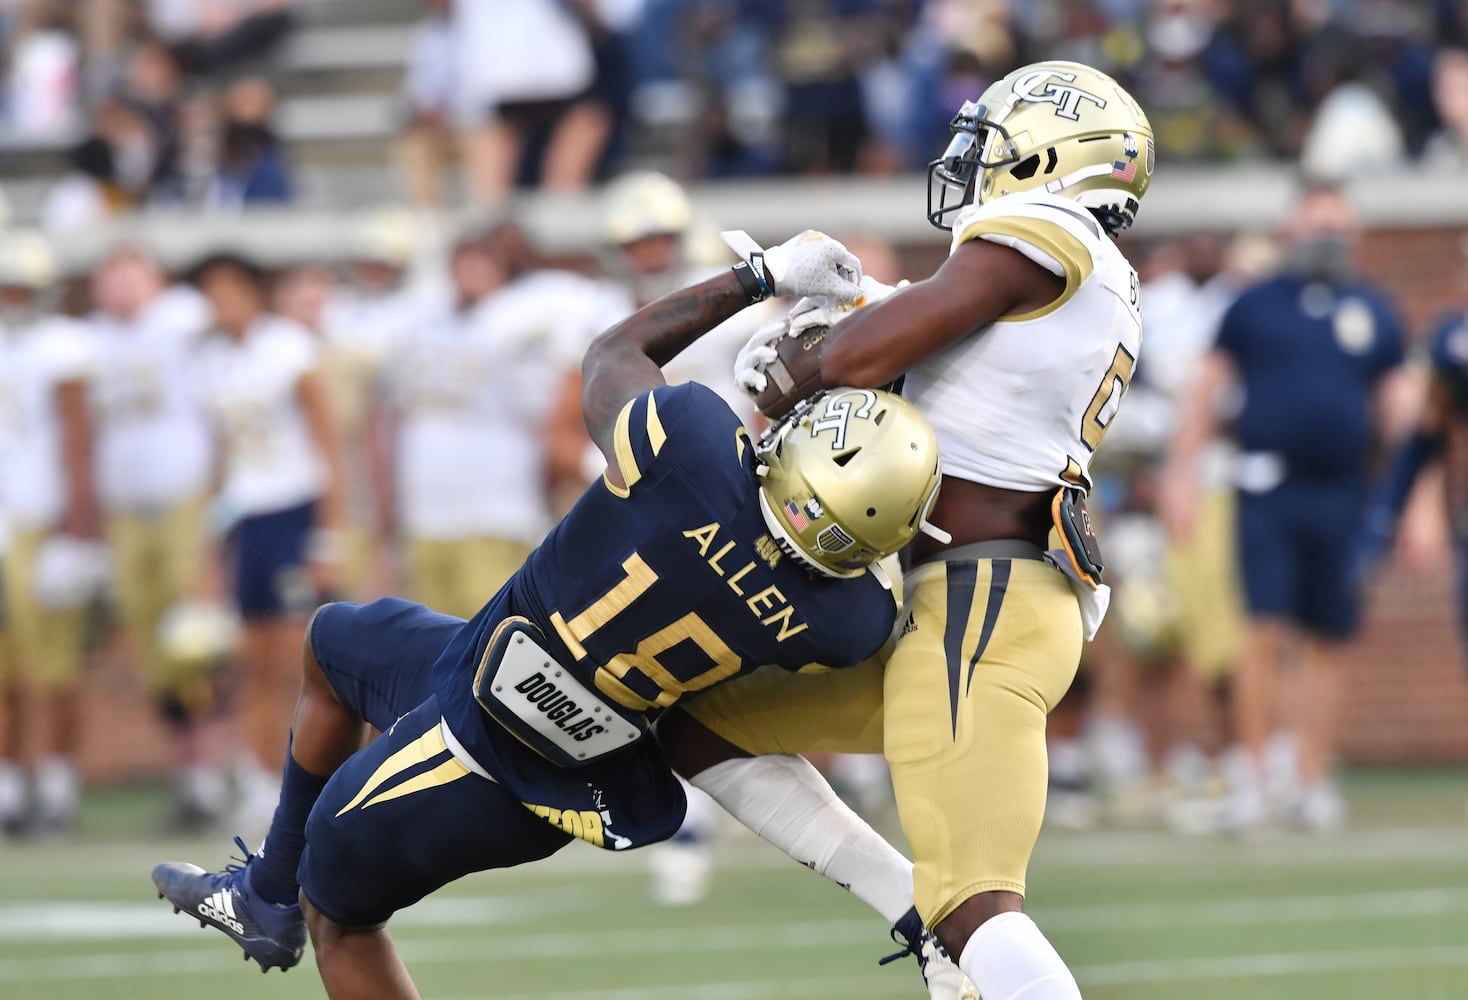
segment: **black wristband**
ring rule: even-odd
[[[732,269],[748,299],[748,304],[754,304],[769,298],[771,293],[764,281],[760,280],[749,262],[740,260]]]

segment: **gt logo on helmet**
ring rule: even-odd
[[[1044,68],[1022,76],[1014,84],[1013,93],[1022,100],[1038,103],[1051,103],[1056,105],[1056,115],[1074,121],[1079,121],[1078,111],[1082,101],[1090,101],[1100,110],[1106,107],[1106,100],[1080,88],[1065,85],[1075,80],[1075,75]],[[1059,84],[1053,82],[1052,77],[1064,82]]]
[[[826,431],[835,432],[830,450],[837,451],[845,448],[848,424],[853,414],[858,418],[868,419],[877,401],[876,394],[869,390],[853,390],[826,400],[825,414],[812,420],[810,434],[814,437]],[[859,401],[859,405],[853,405],[854,400]]]

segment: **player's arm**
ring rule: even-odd
[[[617,418],[628,402],[667,383],[660,368],[703,334],[755,301],[737,274],[731,270],[650,303],[598,337],[584,355],[582,367],[582,415],[589,435],[607,460],[607,478],[616,486],[625,485],[617,460],[614,440]]]
[[[65,533],[76,537],[95,538],[100,534],[100,519],[93,477],[93,426],[88,404],[85,382],[78,378],[64,381],[55,388],[55,399],[61,432],[62,459],[66,477],[66,507],[61,528]]]
[[[596,338],[582,360],[582,414],[590,437],[608,461],[607,479],[617,487],[626,486],[616,458],[615,431],[618,416],[629,401],[666,383],[659,368],[703,335],[748,306],[771,296],[830,295],[845,302],[859,297],[859,262],[842,244],[819,233],[807,231],[764,253],[763,259],[739,263],[729,271],[650,303]]]
[[[828,386],[874,387],[888,384],[923,359],[1004,316],[1022,314],[1043,308],[1065,293],[1065,279],[1046,270],[1016,250],[984,239],[973,239],[961,245],[929,279],[907,286],[879,303],[860,310],[841,322],[840,333],[823,351],[821,359],[822,381]]]
[[[1362,530],[1353,543],[1350,561],[1350,574],[1358,586],[1365,583],[1396,533],[1423,473],[1442,455],[1453,404],[1453,384],[1435,370],[1429,377],[1425,401],[1415,426],[1404,436],[1391,458],[1381,479],[1372,491],[1362,517]],[[1429,509],[1419,503],[1411,505],[1419,511],[1430,510],[1422,517],[1437,517],[1436,503]],[[1407,527],[1407,534],[1418,534],[1425,530],[1420,525]],[[1393,390],[1383,385],[1383,395]],[[1390,405],[1385,397],[1382,404]]]
[[[1213,441],[1218,431],[1218,402],[1226,388],[1233,383],[1237,375],[1236,366],[1228,352],[1214,347],[1202,360],[1198,374],[1180,409],[1178,428],[1174,435],[1160,484],[1159,511],[1165,526],[1176,541],[1188,541],[1195,531],[1199,501],[1198,464],[1206,447]]]
[[[331,589],[325,584],[334,583],[333,572],[344,556],[345,538],[345,509],[344,480],[339,443],[330,412],[327,389],[319,370],[313,368],[300,376],[296,386],[297,398],[326,474],[325,489],[318,503],[309,559],[318,572],[322,589]]]

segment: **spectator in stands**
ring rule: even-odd
[[[1149,20],[1145,36],[1146,54],[1129,72],[1141,92],[1148,94],[1147,113],[1154,128],[1158,154],[1168,162],[1228,159],[1259,150],[1259,143],[1253,128],[1230,102],[1222,98],[1207,75],[1202,59],[1214,27],[1197,4],[1175,1],[1160,5]]]
[[[77,85],[81,54],[66,5],[56,0],[26,3],[21,9],[8,39],[9,45],[5,111],[9,126],[23,136],[44,139],[62,136],[76,126],[79,94]]]
[[[152,697],[173,738],[175,777],[173,827],[193,830],[224,818],[226,786],[204,747],[203,726],[214,709],[210,664],[199,658],[175,656],[161,636],[165,615],[180,612],[186,602],[212,596],[215,571],[206,556],[204,511],[213,465],[212,436],[190,378],[191,359],[210,322],[209,306],[194,288],[169,284],[157,262],[139,247],[125,247],[108,254],[94,273],[91,296],[98,309],[90,322],[98,357],[97,372],[91,386],[92,410],[96,418],[96,476],[114,563],[115,594],[125,630],[125,648],[143,669]]]
[[[402,96],[406,118],[405,129],[399,144],[399,162],[404,173],[409,201],[417,205],[438,207],[444,204],[442,177],[444,169],[453,158],[455,138],[453,128],[458,96],[456,89],[454,22],[452,16],[453,0],[424,0],[425,16],[415,27],[402,86]]]
[[[1461,170],[1468,166],[1468,49],[1456,47],[1442,48],[1435,54],[1433,72],[1433,97],[1442,128],[1429,139],[1424,154],[1424,162],[1432,168]]]
[[[1403,431],[1413,383],[1402,371],[1403,339],[1391,307],[1373,286],[1357,276],[1354,258],[1360,225],[1344,195],[1333,187],[1314,187],[1306,192],[1286,225],[1283,273],[1248,290],[1229,308],[1181,415],[1162,489],[1161,512],[1176,542],[1185,543],[1194,536],[1203,507],[1198,478],[1200,460],[1218,425],[1216,404],[1221,392],[1237,382],[1245,396],[1233,430],[1241,453],[1235,467],[1238,543],[1248,622],[1233,687],[1235,731],[1248,757],[1231,790],[1230,824],[1242,830],[1263,822],[1270,806],[1312,830],[1332,830],[1345,823],[1344,805],[1331,779],[1342,693],[1342,650],[1359,623],[1348,562],[1366,491],[1366,455],[1373,433]],[[1280,708],[1277,687],[1296,636],[1304,638],[1298,779],[1292,802],[1265,801],[1266,748]]]
[[[859,51],[856,44],[865,32],[876,29],[875,4],[867,0],[796,0],[785,5],[784,15],[771,37],[771,56],[785,91],[784,138],[786,168],[795,173],[849,173],[855,171],[868,139],[865,97],[859,79]]]
[[[286,202],[292,200],[293,190],[283,145],[269,122],[275,105],[275,94],[263,79],[251,78],[234,83],[225,94],[222,103],[223,119],[216,174],[207,199],[211,206],[229,208]]]
[[[585,20],[592,13],[584,2],[564,3],[559,0],[500,0],[494,3],[456,0],[451,17],[455,48],[455,89],[461,97],[460,111],[468,125],[467,160],[470,195],[477,201],[495,205],[527,173],[552,190],[575,190],[591,180],[610,130],[608,110],[590,95],[597,69]],[[539,155],[539,173],[526,169]]]
[[[133,49],[127,58],[119,95],[140,117],[150,131],[154,165],[149,185],[151,200],[178,201],[185,195],[185,183],[180,164],[180,115],[184,100],[183,80],[177,60],[166,47],[155,41],[144,41]]]
[[[147,199],[158,160],[154,137],[145,120],[131,107],[119,101],[108,100],[94,110],[93,133],[73,150],[70,168],[48,193],[41,215],[47,230],[60,230],[80,228],[141,204]]]
[[[186,72],[197,75],[214,73],[231,68],[270,51],[289,34],[295,23],[293,8],[295,0],[145,0],[151,30],[172,49]]]
[[[241,690],[238,717],[242,745],[235,776],[242,791],[239,824],[258,833],[273,813],[295,687],[293,671],[309,613],[336,591],[342,557],[343,505],[341,467],[319,364],[319,343],[300,325],[268,311],[269,300],[264,273],[252,262],[234,255],[215,255],[195,267],[193,281],[211,304],[216,332],[205,340],[197,353],[193,381],[220,440],[222,483],[216,507],[234,520],[229,543],[235,601],[244,620],[240,642]]]

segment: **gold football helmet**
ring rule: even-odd
[[[0,235],[0,286],[39,290],[51,286],[58,280],[59,270],[51,242],[38,229],[16,228]]]
[[[1083,64],[1064,61],[1046,61],[1023,66],[991,85],[976,101],[966,102],[949,125],[954,136],[943,155],[929,164],[928,219],[937,228],[952,229],[951,216],[964,207],[1022,191],[1038,190],[1073,199],[1092,212],[1112,235],[1131,226],[1156,164],[1153,131],[1142,108],[1112,77]]]
[[[606,241],[613,246],[624,246],[655,235],[681,235],[692,223],[692,205],[685,190],[675,181],[663,174],[651,171],[641,171],[623,175],[608,184],[605,195],[604,230]]]
[[[761,507],[772,536],[791,557],[813,571],[829,577],[853,577],[881,558],[899,551],[921,531],[945,537],[925,520],[936,498],[941,478],[937,440],[930,426],[914,406],[891,392],[839,387],[817,395],[797,406],[763,435],[757,449]]]

